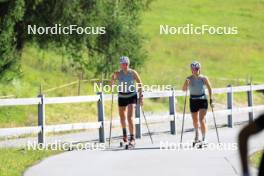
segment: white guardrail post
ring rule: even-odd
[[[174,89],[170,90],[172,91],[172,94],[169,98],[169,114],[172,115],[173,115],[173,120],[170,121],[170,128],[171,134],[175,135],[176,133],[176,129],[175,116],[176,112],[175,107],[175,93]]]
[[[41,144],[45,144],[45,97],[44,95],[40,95],[37,97],[41,98],[41,103],[38,104],[38,126],[41,126],[41,130],[38,135],[38,143]]]
[[[140,103],[138,100],[136,105],[135,112],[135,118],[138,119],[138,123],[135,124],[136,134],[136,138],[139,139],[140,139],[142,135],[141,128],[141,116],[140,118],[141,113],[140,115],[141,109]]]
[[[105,140],[105,135],[104,120],[104,100],[103,96],[104,97],[102,92],[101,92],[96,93],[100,96],[100,98],[97,103],[98,115],[98,122],[102,123],[101,124],[100,128],[99,129],[99,142],[104,143],[105,143],[106,139]]]
[[[252,122],[254,120],[254,116],[253,101],[253,97],[252,84],[251,83],[247,85],[251,86],[250,87],[250,89],[251,90],[247,91],[248,107],[252,107],[252,111],[250,112],[249,113],[249,122]]]
[[[229,128],[232,128],[233,126],[233,118],[232,120],[233,116],[232,118],[233,112],[232,113],[233,105],[233,94],[232,85],[230,85],[226,86],[230,88],[230,92],[227,93],[227,109],[231,110],[231,114],[228,115],[228,120],[227,124]]]

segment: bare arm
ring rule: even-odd
[[[111,86],[115,84],[115,82],[118,78],[119,74],[119,71],[115,71],[112,76],[111,79]]]
[[[186,91],[187,90],[190,83],[190,80],[187,78],[184,83],[183,87],[182,88],[183,91]]]
[[[142,95],[142,85],[143,85],[140,77],[138,73],[134,70],[133,71],[135,81],[136,80],[138,88],[139,96],[140,97],[142,97],[143,93]]]
[[[138,73],[134,70],[133,71],[135,81],[136,79],[139,94],[139,101],[141,106],[143,106],[143,100],[142,87],[143,85],[140,77]]]
[[[210,101],[212,98],[212,89],[211,84],[208,78],[206,77],[205,76],[204,80],[208,90]]]

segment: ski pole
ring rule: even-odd
[[[142,105],[141,107],[142,113],[145,120],[145,122],[148,132],[151,142],[153,145],[153,141],[152,136],[150,132],[149,128],[145,114],[143,110]]]
[[[213,114],[214,123],[216,131],[216,132],[218,143],[220,143],[218,131],[218,128],[217,128],[215,115],[213,106],[211,105],[212,114]]]
[[[181,137],[180,142],[182,143],[183,134],[184,126],[185,115],[186,107],[187,91],[188,92],[186,88],[185,98],[184,103],[183,115],[182,124]]]
[[[113,99],[114,93],[113,95],[113,91],[112,89],[111,102],[111,108],[110,112],[111,110],[110,114],[111,112],[110,119],[110,126],[109,139],[109,147],[110,149],[111,141],[111,137],[112,129],[112,125],[113,111]]]

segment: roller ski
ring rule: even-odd
[[[198,148],[198,149],[207,147],[208,143],[206,141],[196,140],[193,142],[193,147]]]
[[[135,147],[135,140],[133,139],[129,141],[129,142],[125,147],[126,150],[134,149]]]
[[[194,147],[198,146],[201,142],[201,140],[194,140],[192,144],[193,148]]]
[[[126,150],[129,150],[135,148],[135,140],[134,135],[131,135],[129,141],[129,142],[125,147]]]
[[[121,149],[122,147],[126,147],[128,144],[128,140],[127,136],[124,136],[122,142],[121,140],[120,145]]]

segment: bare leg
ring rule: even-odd
[[[199,126],[198,117],[198,112],[193,112],[195,113],[192,113],[193,124],[195,131],[195,140],[198,140],[199,136],[198,130]]]
[[[134,106],[133,104],[129,104],[128,106],[127,117],[128,122],[129,130],[130,135],[134,137],[134,116],[133,118],[134,114]]]
[[[119,111],[120,121],[122,128],[126,128],[126,116],[125,115],[126,111],[126,107],[125,106],[121,106],[120,108],[119,106]]]
[[[200,109],[199,112],[199,119],[201,127],[201,131],[203,136],[203,140],[205,140],[205,135],[207,131],[207,127],[205,117],[206,117],[207,109]]]
[[[119,110],[120,122],[122,127],[123,135],[123,141],[125,142],[127,141],[127,137],[126,122],[126,114],[125,116],[126,110],[126,106],[121,106],[120,108],[119,106]]]

